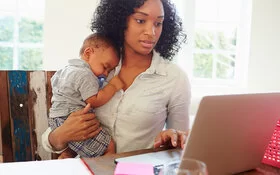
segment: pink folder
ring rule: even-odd
[[[131,163],[119,162],[116,166],[115,170],[114,175],[154,175],[153,169],[153,165],[151,164],[135,163]]]

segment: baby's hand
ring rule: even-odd
[[[118,75],[114,76],[109,82],[109,84],[113,85],[116,89],[118,91],[124,87],[124,83],[123,82],[119,77]]]

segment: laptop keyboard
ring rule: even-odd
[[[163,165],[157,165],[155,166],[154,167],[154,175],[159,175],[160,171],[163,167]]]
[[[280,120],[278,120],[277,123],[276,128],[275,126],[274,132],[272,136],[268,146],[265,152],[262,162],[266,164],[274,166],[280,168]]]

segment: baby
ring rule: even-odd
[[[85,107],[89,103],[93,109],[94,108],[101,106],[110,100],[116,92],[123,88],[123,83],[118,76],[113,77],[108,83],[107,85],[102,88],[98,78],[106,78],[111,70],[112,70],[119,64],[119,53],[113,43],[107,38],[99,34],[90,34],[84,41],[80,51],[80,55],[81,59],[74,59],[70,60],[68,65],[55,73],[51,79],[52,91],[53,95],[51,100],[52,104],[49,117],[49,125],[53,130],[63,124],[70,113]],[[108,132],[102,129],[96,137],[80,142],[70,142],[67,149],[61,154],[59,158],[69,158],[74,157],[78,154],[82,157],[94,157],[103,155],[107,153],[115,153],[115,145]]]

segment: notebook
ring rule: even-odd
[[[203,98],[200,104],[191,132],[184,150],[183,157],[198,159],[206,163],[210,175],[214,174],[216,175],[233,174],[257,168],[261,164],[264,153],[272,135],[277,122],[280,118],[280,93],[264,93],[260,94],[225,95],[219,96],[208,96]]]
[[[176,159],[187,158],[192,158],[200,160],[206,163],[208,169],[209,175],[219,175],[232,174],[254,169],[260,165],[266,148],[272,135],[278,119],[280,119],[280,93],[263,93],[261,94],[247,94],[231,95],[209,96],[205,96],[201,101],[193,126],[182,155],[180,150],[176,149],[150,153],[120,158],[116,159],[115,162],[125,162],[150,163],[154,165],[156,172],[166,163]]]

